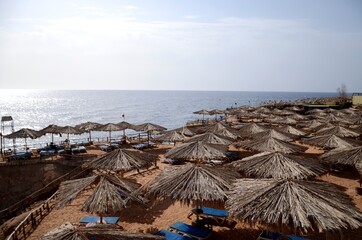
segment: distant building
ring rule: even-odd
[[[355,105],[362,105],[362,93],[353,93],[352,96],[352,104]]]

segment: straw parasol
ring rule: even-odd
[[[287,229],[291,232],[296,232],[305,233],[311,231],[319,232],[330,231],[334,231],[344,229],[355,229],[362,226],[362,214],[354,205],[349,196],[344,193],[341,187],[325,182],[298,180],[255,179],[239,179],[234,183],[234,187],[230,193],[229,198],[226,203],[226,207],[230,215],[247,222],[251,224],[260,222],[275,230],[276,228],[280,231]]]
[[[302,146],[295,145],[272,137],[268,137],[268,138],[245,141],[238,142],[235,147],[241,147],[255,151],[264,152],[272,152],[293,153],[300,153],[304,152],[307,148]]]
[[[194,142],[198,141],[207,143],[212,144],[218,144],[227,145],[231,144],[232,141],[231,140],[224,137],[222,137],[216,134],[212,133],[208,132],[210,133],[199,134],[201,135],[196,135],[188,139],[186,142]]]
[[[220,123],[216,123],[206,128],[206,132],[211,133],[217,134],[219,136],[225,137],[229,139],[235,139],[238,137],[235,129],[229,128]]]
[[[249,136],[257,133],[262,132],[268,129],[267,127],[260,125],[259,125],[255,123],[250,123],[242,126],[239,130],[241,136],[246,137],[251,137]]]
[[[72,134],[82,134],[83,132],[83,131],[75,127],[69,126],[63,126],[65,127],[61,127],[60,132],[60,133],[67,134],[67,138],[69,142],[69,135]]]
[[[160,236],[148,234],[134,233],[130,233],[122,230],[121,226],[115,225],[106,225],[106,224],[91,226],[76,226],[68,222],[52,230],[43,236],[40,240],[77,240],[100,239],[107,239],[130,240],[161,240],[166,238]]]
[[[251,136],[251,138],[256,139],[262,139],[273,138],[289,142],[294,140],[294,139],[298,137],[291,134],[283,132],[281,132],[275,129],[269,129],[262,132],[257,133]]]
[[[216,120],[218,116],[216,115],[223,114],[224,114],[224,111],[222,110],[216,109],[211,110],[209,111],[209,115],[215,115],[215,118]]]
[[[282,132],[288,133],[292,134],[296,136],[305,136],[306,134],[306,133],[298,129],[288,125],[287,126],[283,126],[283,127],[277,129],[280,130]]]
[[[302,124],[303,126],[308,128],[309,129],[313,129],[320,126],[324,125],[326,123],[323,123],[317,120],[314,120],[310,121],[304,122],[304,124]]]
[[[125,128],[123,128],[117,124],[112,123],[109,123],[102,125],[98,128],[94,130],[101,131],[108,131],[109,133],[109,141],[111,141],[111,132],[114,131],[120,131],[124,129]]]
[[[203,115],[203,120],[204,122],[204,117],[205,115],[209,115],[210,114],[209,111],[208,111],[204,109],[201,110],[193,112],[193,114],[196,114]]]
[[[360,184],[362,181],[362,161],[358,162],[355,166],[355,167],[357,170],[360,176]]]
[[[314,132],[318,132],[318,131],[323,130],[337,126],[331,123],[327,122],[327,123],[322,124],[318,126],[316,126],[312,128],[308,129]]]
[[[227,157],[226,155],[227,147],[222,145],[218,145],[218,146],[208,144],[204,142],[196,141],[197,142],[186,143],[175,147],[169,150],[165,155],[165,157],[170,158],[184,160],[210,160],[223,159]]]
[[[25,140],[25,149],[27,149],[27,138],[29,138],[33,139],[37,138],[41,136],[41,132],[27,128],[23,128],[19,130],[10,134],[6,135],[4,135],[4,138],[14,139],[19,138],[24,138]]]
[[[137,197],[132,194],[141,186],[132,180],[118,177],[115,175],[99,173],[96,173],[89,177],[73,180],[65,181],[60,184],[59,191],[58,205],[59,209],[69,203],[87,189],[92,188],[92,193],[86,200],[82,207],[82,211],[99,214],[102,221],[102,216],[106,214],[116,214],[124,208],[130,199],[142,204],[142,201]]]
[[[306,139],[302,139],[302,142],[306,144],[320,147],[328,149],[335,148],[347,148],[355,146],[359,145],[358,144],[349,139],[342,138],[332,134],[329,134],[325,135],[317,136]]]
[[[112,171],[119,172],[124,172],[136,169],[147,168],[151,166],[156,160],[157,156],[147,153],[136,150],[124,149],[117,149],[100,157],[90,162],[87,166],[93,169],[99,169]]]
[[[182,134],[177,132],[178,131],[170,131],[161,136],[156,139],[158,140],[170,142],[174,142],[174,145],[176,145],[176,142],[182,142],[188,139],[189,138]]]
[[[133,130],[138,131],[142,131],[147,132],[148,136],[148,143],[150,139],[150,136],[151,132],[156,131],[161,131],[168,130],[164,127],[156,124],[150,123],[143,123],[145,124],[133,125],[132,128]]]
[[[75,126],[77,128],[84,131],[89,133],[89,141],[91,141],[91,132],[92,130],[96,130],[98,128],[102,126],[102,124],[94,122],[93,122],[87,121],[89,122],[82,123]]]
[[[231,182],[238,177],[238,174],[232,171],[200,164],[186,164],[188,165],[176,166],[167,168],[151,182],[147,188],[147,195],[160,198],[168,197],[179,201],[184,204],[188,205],[193,201],[198,205],[207,201],[214,201],[223,202],[226,200],[227,196],[226,192],[231,189]]]
[[[125,138],[125,131],[126,129],[130,129],[134,126],[133,125],[125,121],[123,121],[116,124],[123,130],[123,135]]]
[[[297,124],[297,120],[294,119],[290,117],[285,117],[287,118],[284,118],[280,120],[275,121],[276,123],[283,124],[291,125],[295,125]]]
[[[322,121],[334,123],[337,123],[346,122],[346,120],[344,118],[335,116],[334,114],[330,113],[324,116],[319,117]]]
[[[295,113],[289,117],[296,120],[305,120],[307,117],[303,115]]]
[[[333,134],[340,137],[347,137],[356,138],[360,136],[360,135],[361,134],[356,131],[346,128],[342,126],[333,126],[335,127],[325,128],[320,130],[316,132],[316,135],[320,135]]]
[[[195,135],[190,129],[184,126],[184,127],[179,128],[172,130],[175,131],[186,136],[191,136]]]
[[[303,110],[303,109],[296,106],[289,106],[291,107],[286,107],[285,110],[294,111],[295,112],[299,112]]]
[[[362,146],[357,146],[359,147],[351,147],[347,148],[337,149],[335,151],[326,153],[321,156],[321,162],[329,164],[339,164],[355,166],[359,163],[362,163]]]
[[[305,179],[319,175],[326,171],[323,165],[322,165],[316,160],[293,155],[289,155],[277,152],[263,152],[231,163],[230,165],[243,172],[248,177],[264,178],[287,179]]]
[[[39,131],[43,135],[47,133],[51,133],[52,137],[52,142],[54,142],[54,136],[52,135],[56,134],[60,134],[61,132],[62,127],[54,124],[52,124],[48,126]]]

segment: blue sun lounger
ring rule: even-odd
[[[276,240],[282,237],[286,237],[291,240],[309,240],[311,239],[305,238],[289,235],[285,235],[278,233],[273,232],[263,231],[257,239],[258,240]]]
[[[194,226],[184,223],[180,222],[176,222],[176,223],[170,226],[170,230],[171,229],[189,236],[200,240],[208,238],[211,235],[212,231],[212,230],[206,228],[202,228]]]
[[[202,210],[202,214],[205,215],[216,217],[225,218],[229,217],[228,216],[228,212],[225,210],[218,209],[205,207],[202,207],[201,210]]]
[[[167,239],[165,240],[194,240],[196,239],[187,236],[181,235],[177,233],[165,230],[161,229],[163,230],[161,230],[157,233],[155,234],[159,236],[163,236]]]
[[[100,145],[99,148],[100,150],[108,152],[108,151],[112,151],[113,149],[111,146],[107,145]]]
[[[80,221],[80,223],[85,223],[83,224],[92,223],[99,223],[100,221],[100,217],[98,216],[87,216],[83,217]],[[102,219],[108,224],[115,224],[119,221],[119,217],[103,217]]]

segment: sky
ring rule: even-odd
[[[345,83],[348,92],[362,92],[362,0],[164,0],[0,0],[0,89],[110,89],[133,90],[192,90],[215,91],[283,91],[306,92],[335,92],[338,87]]]

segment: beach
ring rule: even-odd
[[[199,155],[198,150],[188,150],[181,166],[196,166],[194,158],[198,164],[207,165],[208,160],[213,159],[214,164],[221,164],[227,167],[223,171],[231,171],[230,165],[243,159],[248,161],[263,155],[278,156],[272,161],[281,161],[280,169],[269,171],[267,178],[274,178],[274,172],[284,171],[285,182],[292,182],[307,179],[316,182],[333,184],[343,197],[343,201],[337,204],[350,203],[354,205],[352,211],[362,212],[362,196],[357,190],[360,185],[360,176],[354,167],[345,167],[337,171],[332,171],[319,163],[323,155],[342,143],[342,150],[352,148],[359,148],[361,144],[358,138],[342,137],[343,134],[347,135],[356,134],[353,128],[330,125],[325,129],[336,134],[331,139],[328,134],[319,136],[323,129],[323,123],[317,122],[305,121],[299,125],[290,120],[293,115],[299,118],[303,116],[286,109],[282,110],[275,108],[271,110],[265,107],[243,107],[248,110],[241,108],[228,109],[228,117],[224,118],[219,122],[209,117],[207,121],[198,120],[187,125],[189,133],[195,136],[187,138],[183,144],[180,139],[176,145],[164,142],[177,142],[171,138],[179,135],[169,135],[165,134],[151,135],[151,141],[156,141],[154,145],[149,145],[146,135],[141,139],[133,139],[126,144],[120,143],[120,147],[108,152],[101,150],[101,145],[106,146],[111,144],[106,142],[95,142],[91,145],[86,147],[86,153],[78,153],[78,156],[94,156],[91,161],[101,159],[108,161],[104,156],[110,156],[114,153],[122,153],[128,151],[141,153],[156,157],[156,167],[152,164],[138,170],[128,170],[117,173],[118,178],[125,178],[137,182],[145,194],[152,183],[169,168],[174,167],[160,160],[170,156],[175,157],[182,150],[174,151],[170,150],[181,149],[189,146],[208,147],[219,145],[216,149],[211,148]],[[154,234],[163,229],[167,229],[176,222],[191,224],[196,220],[195,216],[189,217],[189,213],[195,205],[195,201],[182,201],[170,198],[168,194],[154,198],[146,198],[145,206],[132,202],[128,203],[125,208],[112,215],[120,218],[116,225],[128,233],[135,233]],[[71,201],[61,208],[56,207],[49,212],[27,239],[39,239],[51,230],[56,228],[68,222],[81,226],[80,222],[83,217],[97,214],[81,211],[83,204],[93,192],[94,185],[90,185]],[[268,225],[260,221],[254,221],[250,224],[231,217],[230,221],[236,221],[236,225],[232,228],[213,226],[210,239],[257,239],[261,232],[266,229],[278,232],[282,230],[293,234],[292,230],[281,229],[280,226]],[[302,236],[311,239],[361,239],[362,227],[353,230],[327,233],[309,232]],[[321,119],[333,117],[333,122],[339,114],[339,121],[343,122],[342,115],[339,111],[326,109],[327,113],[322,114],[318,111],[310,113],[309,118]],[[228,152],[236,154],[237,158],[229,159],[225,162],[218,160],[217,155],[204,158],[204,154],[216,154],[223,149],[218,141],[225,145]],[[302,137],[281,131],[287,118],[295,130],[298,129],[306,137]],[[206,201],[203,206],[219,209],[225,209],[224,203],[210,201]],[[141,124],[130,128],[141,130],[157,128],[164,129],[156,124]],[[279,160],[280,156],[296,158],[297,164],[289,170],[290,160]],[[99,165],[92,171],[96,174],[109,174],[114,175],[116,171],[106,172]],[[245,168],[241,179],[252,181]],[[53,161],[61,160],[63,156],[59,155],[54,158],[44,158]],[[137,148],[142,145],[147,147],[137,151],[131,148]],[[319,141],[320,137],[328,138],[327,141]],[[308,175],[301,175],[306,167]],[[256,178],[257,172],[253,172],[252,178]],[[266,112],[261,114],[257,116],[255,112]],[[269,111],[274,111],[277,115],[272,115]],[[169,136],[166,140],[159,136]],[[311,129],[318,125],[317,131]],[[15,222],[7,224],[14,227]],[[343,113],[343,117],[347,118],[347,113]],[[299,231],[293,235],[302,235]],[[234,134],[239,136],[233,140]],[[42,202],[38,202],[35,206],[39,206]],[[181,128],[176,131],[186,131]],[[289,127],[287,131],[294,131]]]
[[[167,199],[160,202],[157,201],[148,209],[138,206],[132,206],[123,210],[120,215],[120,220],[118,223],[126,232],[141,233],[154,232],[161,229],[166,229],[172,224],[179,221],[191,224],[191,220],[187,218],[192,206],[186,206],[177,201]],[[38,239],[50,230],[55,228],[67,222],[77,223],[85,216],[90,214],[80,211],[81,206],[84,202],[89,193],[84,193],[69,205],[61,209],[55,209],[47,216],[44,219],[38,228],[30,235],[28,239],[34,240]],[[338,185],[346,188],[346,193],[350,196],[357,207],[362,211],[362,196],[357,193],[355,188],[359,186],[357,173],[345,173],[344,175],[326,174],[322,176],[318,177],[318,179]],[[261,231],[256,224],[254,227],[244,223],[238,223],[234,229],[218,227],[213,227],[214,233],[210,239],[256,239]],[[155,178],[163,169],[169,167],[169,165],[158,161],[157,168],[153,167],[140,173],[132,172],[126,175],[143,185]],[[319,154],[324,151],[319,148],[311,147],[306,151],[311,154]],[[98,150],[90,150],[89,152],[95,154],[105,154],[105,152]],[[360,231],[351,232],[356,235],[354,239],[361,239]],[[316,234],[312,239],[324,239],[324,236]],[[169,149],[172,146],[160,146],[161,150],[165,148]]]

